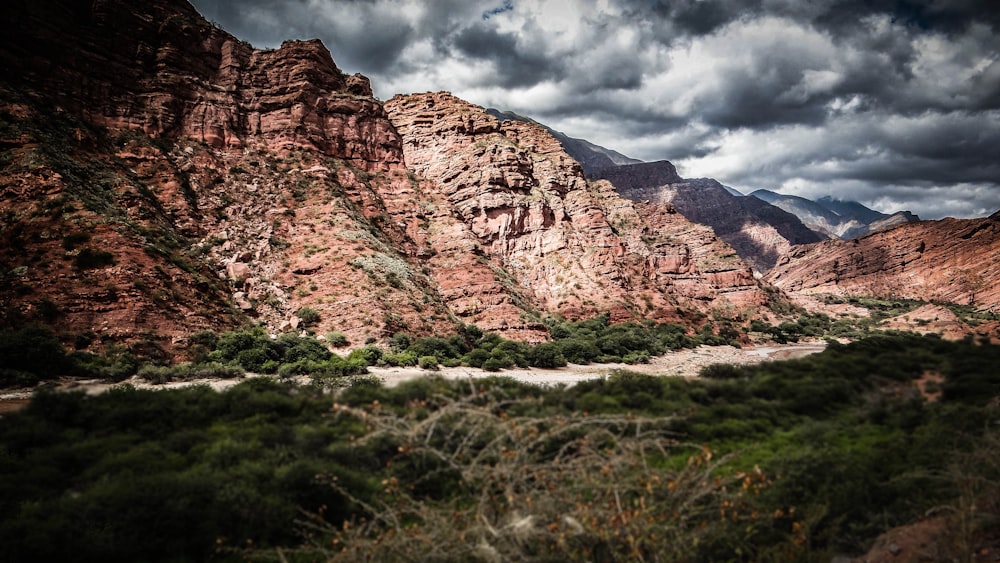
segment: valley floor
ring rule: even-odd
[[[651,358],[649,364],[628,365],[619,363],[578,365],[574,364],[559,369],[517,368],[494,372],[468,367],[441,368],[438,373],[414,367],[369,367],[370,375],[377,377],[386,385],[392,386],[404,381],[434,373],[453,380],[497,376],[510,377],[522,382],[543,385],[572,385],[581,381],[603,377],[616,370],[624,370],[651,375],[666,376],[695,377],[703,367],[713,364],[751,365],[767,361],[792,359],[823,351],[827,345],[823,340],[790,344],[736,348],[729,346],[703,346],[693,349],[685,349]],[[151,384],[137,377],[133,377],[121,383],[110,383],[100,380],[62,380],[57,385],[60,390],[82,390],[89,394],[103,393],[113,386],[128,383],[138,388],[164,388],[183,387],[198,384],[206,384],[219,391],[240,383],[239,379],[210,379],[158,384]],[[19,410],[25,406],[33,393],[33,389],[11,389],[0,393],[0,415]],[[303,377],[301,382],[306,383],[309,378]]]
[[[629,365],[620,363],[579,365],[573,364],[559,369],[517,368],[504,370],[500,372],[489,372],[469,367],[442,368],[439,373],[444,377],[450,379],[477,378],[495,376],[507,376],[522,382],[543,385],[574,384],[582,381],[603,377],[616,370],[624,370],[651,375],[666,376],[695,377],[703,367],[714,364],[750,365],[767,361],[792,359],[823,351],[827,344],[823,341],[815,341],[792,344],[737,348],[729,346],[703,346],[693,349],[685,349],[650,358],[650,363]],[[395,368],[369,368],[370,373],[380,378],[387,385],[391,386],[406,380],[426,375],[427,371],[416,368],[399,367]]]

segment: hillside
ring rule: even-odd
[[[780,259],[764,279],[787,292],[808,294],[829,293],[844,295],[866,295],[968,304],[978,309],[996,311],[1000,304],[1000,287],[996,282],[1000,275],[1000,212],[986,218],[909,222],[850,241],[831,240],[820,244],[796,248]]]
[[[710,226],[718,236],[729,244],[757,271],[763,272],[772,266],[777,258],[795,245],[806,244],[823,240],[822,236],[808,228],[794,215],[753,197],[735,196],[717,181],[710,179],[685,179],[680,177],[671,162],[659,162],[623,165],[598,170],[594,177],[609,180],[624,197],[631,200],[667,203],[673,206],[689,220]]]
[[[688,222],[669,205],[637,203],[619,197],[607,183],[586,181],[579,166],[544,128],[531,124],[503,125],[484,110],[443,94],[402,97],[384,106],[372,93],[367,77],[343,73],[320,41],[289,41],[272,50],[258,50],[208,23],[185,1],[156,0],[140,4],[117,1],[88,4],[49,0],[3,4],[4,20],[20,23],[0,40],[0,129],[4,252],[0,257],[4,327],[46,323],[83,349],[122,342],[169,354],[186,347],[190,333],[259,322],[272,332],[308,328],[317,332],[342,331],[354,343],[384,340],[396,333],[437,334],[470,322],[520,340],[546,339],[545,316],[585,317],[609,310],[615,319],[646,318],[694,323],[710,311],[747,318],[767,302],[746,264],[708,229]],[[418,115],[436,100],[429,123]]]

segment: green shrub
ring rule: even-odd
[[[345,334],[341,332],[334,331],[326,333],[326,342],[331,346],[335,348],[347,347],[350,343]]]
[[[365,347],[351,351],[346,359],[362,362],[367,366],[373,366],[377,365],[385,353],[381,348],[373,345],[367,345]]]
[[[574,338],[557,341],[561,354],[570,362],[580,364],[586,364],[590,363],[600,356],[601,352],[593,342]]]
[[[56,336],[47,328],[39,326],[26,326],[13,331],[0,332],[0,354],[5,372],[0,374],[0,385],[6,386],[31,384],[39,380],[52,378],[61,375],[70,366],[63,348]]]
[[[407,351],[419,357],[424,356],[434,356],[438,358],[457,358],[462,356],[464,352],[462,350],[467,348],[460,340],[435,337],[427,337],[418,339],[407,347]]]
[[[544,342],[538,344],[527,351],[526,356],[529,365],[541,368],[557,368],[567,366],[567,361],[558,344],[551,342]]]
[[[309,327],[314,326],[319,323],[321,317],[319,312],[315,308],[309,307],[301,307],[295,312],[295,316],[299,318],[303,327]]]
[[[405,367],[414,366],[418,365],[418,359],[412,352],[404,351],[395,354],[389,353],[384,354],[380,360],[378,365],[382,365],[396,367],[400,366]]]
[[[463,363],[471,367],[482,368],[484,363],[491,358],[490,353],[480,348],[476,348],[467,353],[462,359]]]
[[[504,362],[496,358],[490,357],[483,362],[481,368],[482,369],[489,372],[498,372],[502,370],[505,366]]]
[[[312,337],[303,337],[293,333],[284,333],[274,341],[274,345],[277,349],[280,355],[280,360],[284,363],[294,362],[302,360],[309,360],[319,362],[325,361],[330,357],[331,353],[324,344]]]
[[[647,353],[641,352],[631,352],[625,356],[622,360],[625,363],[630,365],[637,364],[650,364],[650,357]]]
[[[438,359],[434,356],[420,356],[418,362],[418,364],[421,369],[437,371],[439,369],[438,364]]]

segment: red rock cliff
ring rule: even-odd
[[[406,166],[434,183],[494,262],[508,272],[539,309],[577,318],[610,309],[616,318],[677,319],[678,306],[694,310],[754,308],[765,301],[748,267],[707,228],[691,224],[667,205],[637,204],[618,196],[610,184],[585,180],[580,165],[566,154],[557,140],[540,126],[517,121],[499,121],[484,110],[444,93],[397,96],[385,104],[391,119],[403,137]]]
[[[707,228],[689,223],[668,204],[624,200],[605,182],[590,182],[550,135],[537,126],[497,121],[481,109],[444,94],[399,97],[382,107],[363,76],[345,76],[319,41],[294,41],[270,51],[257,50],[205,22],[187,3],[159,0],[147,2],[54,0],[14,1],[3,4],[3,16],[19,23],[0,43],[0,145],[4,146],[0,272],[12,282],[0,288],[5,326],[36,320],[56,325],[67,339],[92,333],[94,342],[149,340],[165,348],[183,347],[186,335],[204,328],[223,330],[253,319],[275,331],[302,328],[296,312],[307,306],[320,314],[315,332],[343,331],[355,346],[403,331],[417,335],[452,332],[456,323],[472,323],[523,340],[546,338],[540,318],[554,312],[576,319],[610,310],[616,319],[684,320],[689,313],[753,314],[766,300],[746,265]]]
[[[788,292],[869,295],[961,303],[996,311],[1000,305],[1000,213],[987,218],[966,220],[950,219],[906,223],[850,241],[831,241],[796,248],[781,258],[765,279]]]

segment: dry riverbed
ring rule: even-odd
[[[449,379],[480,378],[499,375],[513,378],[519,381],[541,385],[574,384],[581,381],[603,377],[616,370],[624,370],[658,376],[696,377],[703,367],[713,364],[751,365],[767,361],[792,359],[820,352],[825,349],[825,341],[803,343],[750,347],[740,349],[728,346],[702,347],[672,352],[651,359],[650,364],[596,364],[582,365],[572,364],[560,369],[515,368],[496,373],[465,367],[443,368],[438,373]],[[429,373],[417,368],[370,368],[371,374],[377,376],[388,386]]]
[[[468,367],[443,368],[436,373],[416,368],[369,368],[370,374],[391,386],[407,380],[435,373],[450,379],[482,378],[499,375],[513,378],[519,381],[541,385],[572,385],[578,382],[605,376],[616,370],[622,369],[650,375],[665,376],[695,377],[704,366],[720,363],[743,365],[801,357],[822,351],[825,347],[825,341],[750,347],[740,349],[727,346],[703,347],[672,352],[651,359],[650,364],[608,364],[572,365],[557,369],[519,368],[493,373]],[[225,380],[215,379],[177,382],[155,385],[134,377],[124,382],[139,388],[164,389],[205,383],[217,390],[222,390],[240,383],[239,379]],[[30,399],[34,389],[18,389],[0,392],[0,415],[22,409]],[[101,393],[116,385],[98,380],[84,380],[66,379],[55,384],[58,390],[77,390],[92,394]]]

